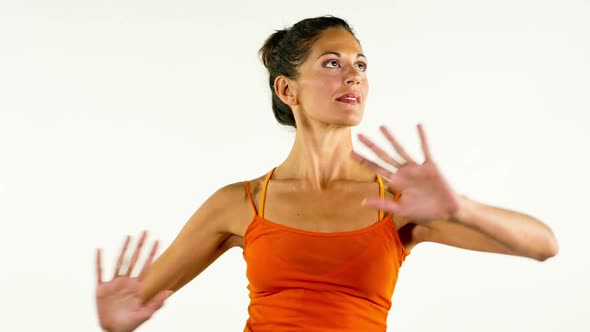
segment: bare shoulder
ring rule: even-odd
[[[242,236],[240,229],[240,225],[247,221],[251,213],[251,209],[246,189],[244,182],[235,182],[221,187],[208,198],[201,208],[209,210],[211,214],[216,216],[216,220],[223,224],[223,229],[233,235]]]
[[[248,189],[254,200],[258,197],[264,181],[265,175],[247,181],[240,181],[226,185],[220,188],[214,193],[210,197],[203,205],[203,208],[210,209],[212,213],[222,218],[216,218],[224,223],[224,228],[229,233],[235,236],[243,237],[245,231],[254,216],[254,210],[247,190]],[[246,182],[248,183],[248,188],[246,186]]]
[[[236,182],[224,186],[215,191],[193,214],[170,245],[152,265],[142,284],[141,296],[146,301],[165,289],[176,291],[198,275],[224,253],[231,248],[237,246],[243,247],[243,234],[254,214],[244,182]],[[253,180],[253,186],[258,186],[258,181]]]

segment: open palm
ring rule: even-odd
[[[364,204],[390,212],[418,223],[424,223],[442,219],[446,220],[451,219],[459,212],[459,197],[453,190],[433,160],[431,156],[425,134],[421,124],[417,125],[425,161],[420,164],[414,161],[386,128],[381,125],[380,130],[391,144],[397,153],[405,161],[399,162],[363,135],[359,135],[359,140],[376,154],[383,162],[392,167],[394,171],[389,170],[355,152],[352,153],[352,157],[366,167],[380,175],[388,181],[391,188],[400,194],[399,199],[395,202],[378,198],[369,198]]]
[[[96,256],[97,277],[96,300],[97,311],[99,323],[102,329],[111,332],[129,332],[134,330],[152,316],[154,312],[160,308],[166,299],[173,292],[169,291],[164,291],[155,296],[150,302],[144,303],[140,295],[140,287],[142,280],[149,268],[157,250],[157,242],[155,242],[150,254],[143,267],[138,277],[130,277],[139,256],[147,234],[144,232],[131,259],[127,272],[123,275],[121,272],[126,250],[130,241],[130,236],[127,237],[117,263],[114,275],[112,280],[108,282],[103,282],[102,277],[101,251],[98,248]]]

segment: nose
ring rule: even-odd
[[[356,78],[352,78],[346,81],[348,82],[345,83],[353,85],[357,85],[361,83],[360,78],[361,77],[354,77]]]
[[[348,71],[346,75],[346,84],[355,85],[361,84],[362,78],[361,74],[354,66],[350,66]]]

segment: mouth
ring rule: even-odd
[[[361,101],[361,96],[357,94],[352,93],[348,93],[341,96],[336,99],[337,101],[352,104],[359,104]]]

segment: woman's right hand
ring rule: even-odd
[[[139,256],[147,235],[144,230],[129,264],[128,270],[124,273],[121,270],[124,260],[126,251],[131,238],[128,235],[125,241],[115,269],[114,275],[112,281],[104,282],[102,278],[101,250],[97,249],[96,258],[97,278],[96,299],[97,313],[100,326],[103,330],[110,332],[129,332],[133,331],[152,316],[163,305],[164,301],[174,292],[167,290],[161,292],[155,296],[148,302],[144,303],[140,295],[140,285],[153,260],[157,250],[158,242],[155,242],[149,255],[138,277],[130,277]]]

